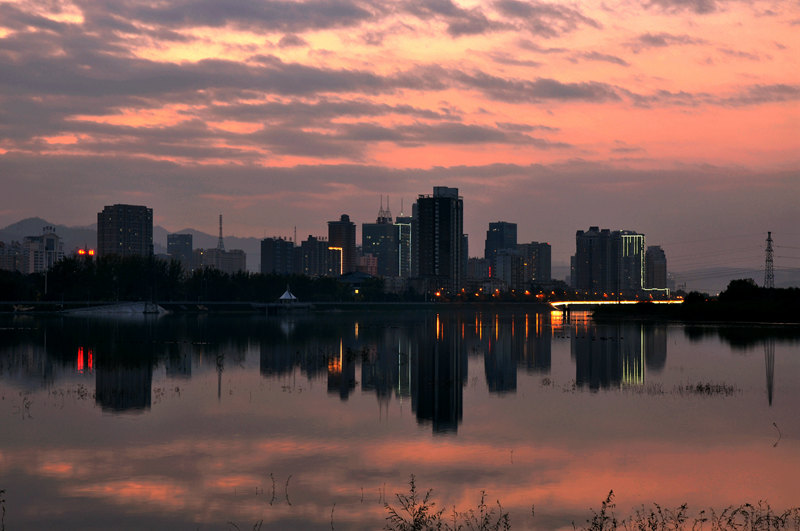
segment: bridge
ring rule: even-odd
[[[555,301],[549,303],[557,310],[566,310],[568,311],[573,308],[591,308],[603,305],[611,305],[647,303],[658,304],[680,304],[684,302],[683,299],[659,300],[641,300],[635,299],[633,300],[593,300],[571,301]]]

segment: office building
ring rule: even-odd
[[[58,261],[64,258],[63,243],[61,239],[55,232],[55,228],[51,226],[45,226],[42,230],[42,234],[37,236],[28,236],[23,239],[22,246],[22,272],[27,274],[36,273],[40,273],[49,270]]]
[[[516,249],[517,243],[517,224],[501,221],[489,223],[489,228],[486,234],[484,257],[491,263],[499,250],[504,249]]]
[[[167,249],[169,257],[173,260],[180,262],[184,269],[190,269],[191,267],[193,247],[193,238],[192,234],[167,234]]]
[[[260,272],[263,274],[276,274],[287,275],[295,272],[295,247],[294,242],[286,238],[274,237],[266,238],[261,241],[261,259]]]
[[[97,216],[97,252],[100,257],[112,255],[127,256],[153,256],[153,210],[144,206],[121,204],[115,204],[104,208]]]
[[[401,201],[401,214],[395,218],[395,225],[398,230],[398,275],[403,278],[407,278],[411,276],[412,272],[412,248],[414,244],[412,237],[414,220],[412,216],[407,216],[404,214]]]
[[[339,221],[328,221],[328,240],[329,248],[340,253],[340,257],[341,267],[340,272],[343,274],[356,271],[357,265],[356,238],[356,227],[347,214],[342,214]]]
[[[667,288],[667,262],[665,253],[660,246],[648,246],[645,255],[645,287],[648,289],[663,289]]]
[[[362,223],[362,256],[373,255],[376,260],[375,275],[385,277],[399,277],[399,226],[393,223],[390,209],[384,209],[382,203],[375,223]]]
[[[414,239],[417,243],[418,277],[423,280],[426,290],[441,290],[452,293],[460,290],[464,279],[465,267],[463,223],[463,200],[458,194],[458,188],[434,187],[433,195],[420,195],[416,203],[416,226]]]

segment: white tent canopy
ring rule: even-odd
[[[292,294],[288,285],[287,286],[286,290],[283,294],[279,299],[280,302],[296,302],[298,301],[297,297]]]

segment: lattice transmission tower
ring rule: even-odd
[[[774,288],[774,278],[773,255],[773,241],[771,237],[771,232],[768,232],[768,237],[766,241],[765,260],[765,265],[764,288]]]

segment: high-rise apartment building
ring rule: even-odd
[[[420,195],[416,203],[416,227],[414,239],[417,243],[418,269],[418,277],[426,282],[427,288],[452,292],[458,291],[463,283],[465,271],[463,221],[463,200],[458,194],[458,188],[434,187],[433,195]]]
[[[664,250],[659,246],[648,246],[645,255],[645,288],[652,289],[663,289],[667,288],[667,261]]]
[[[167,234],[167,251],[170,258],[181,263],[185,270],[191,268],[193,245],[193,238],[192,234]]]
[[[644,288],[645,235],[630,231],[611,231],[607,229],[600,229],[595,226],[586,231],[579,230],[576,234],[576,250],[574,268],[574,287],[598,295],[609,295],[614,294],[618,296],[622,292],[635,292]]]
[[[328,221],[328,240],[329,248],[340,253],[341,269],[342,274],[356,271],[357,267],[356,238],[356,227],[347,214],[342,214],[339,221]]]
[[[526,282],[541,283],[551,282],[551,246],[547,243],[543,243],[535,242],[523,244],[518,244],[517,248],[523,258],[524,262],[523,266],[524,270],[523,276]]]
[[[115,204],[104,208],[97,216],[97,250],[100,257],[111,255],[130,256],[153,256],[153,210],[144,206],[121,204]]]
[[[294,262],[295,254],[295,247],[294,242],[288,239],[275,237],[266,238],[261,241],[261,261],[260,270],[262,274],[276,274],[287,275],[295,272],[295,266]]]
[[[309,235],[307,240],[303,241],[300,246],[295,248],[295,272],[301,274],[312,277],[327,276],[341,276],[341,251],[329,249],[329,242],[321,237],[316,237]]]

